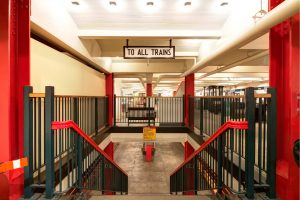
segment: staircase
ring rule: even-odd
[[[258,184],[255,179],[254,174],[254,166],[249,167],[250,159],[252,159],[254,152],[249,149],[248,140],[242,141],[243,135],[248,134],[248,122],[244,121],[227,121],[210,137],[188,158],[170,175],[170,193],[174,196],[181,195],[198,195],[203,191],[212,191],[215,196],[219,199],[268,199],[268,192],[271,186],[267,184]],[[263,187],[268,188],[259,193]],[[245,157],[242,156],[244,151]]]

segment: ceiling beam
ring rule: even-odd
[[[197,80],[199,80],[212,75],[218,73],[219,73],[232,68],[242,64],[242,63],[250,61],[263,57],[267,55],[269,55],[269,51],[267,50],[266,50],[262,52],[246,58],[242,59],[238,61],[222,67],[218,69],[205,74],[197,78]]]
[[[206,67],[210,62],[223,56],[229,53],[234,50],[238,49],[244,46],[250,42],[258,38],[268,32],[270,28],[284,21],[290,17],[298,13],[299,11],[299,0],[287,0],[289,1],[284,1],[272,10],[262,18],[259,22],[248,29],[241,33],[236,37],[234,37],[208,56],[202,59],[197,63],[190,69],[181,74],[182,77],[186,76],[192,73],[194,73]]]
[[[118,31],[110,30],[79,30],[78,35],[79,38],[84,39],[155,39],[209,39],[220,39],[221,35],[221,31],[179,31],[181,30],[165,31],[158,30],[152,31],[139,31],[135,30],[129,31],[122,31],[116,30]]]

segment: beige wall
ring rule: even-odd
[[[44,92],[45,86],[55,86],[55,94],[66,95],[105,96],[105,75],[102,74],[90,68],[78,61],[41,43],[31,38],[31,85],[33,86],[34,92]]]

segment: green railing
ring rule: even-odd
[[[238,184],[234,187],[230,187],[227,182],[223,182],[237,193],[246,192],[248,197],[253,196],[254,190],[259,189],[264,191],[272,198],[276,197],[275,190],[275,186],[276,182],[275,178],[276,136],[276,94],[273,88],[269,88],[267,94],[254,94],[254,88],[246,88],[246,95],[222,96],[189,97],[190,108],[189,112],[190,118],[189,125],[190,129],[194,131],[206,140],[212,136],[222,125],[228,121],[248,121],[249,127],[246,133],[244,129],[236,131],[230,130],[225,139],[221,140],[229,140],[229,145],[224,146],[225,158],[232,157],[233,171],[241,170],[241,175],[246,177],[244,181],[240,182],[238,173],[229,174],[230,179],[236,180]],[[239,184],[243,185],[248,184],[247,191],[238,186]],[[217,146],[213,151],[220,153],[221,146]],[[211,167],[210,163],[205,163],[202,165]],[[234,182],[229,182],[229,184],[234,184]],[[218,161],[213,159],[213,161]]]
[[[56,177],[54,190],[53,193],[65,193],[71,188],[75,188],[78,190],[86,189],[100,191],[104,194],[114,193],[127,194],[128,190],[128,175],[102,150],[98,146],[91,138],[87,135],[72,121],[67,121],[63,122],[52,122],[52,128],[54,131],[54,135],[58,136],[61,142],[58,144],[59,154],[57,163],[54,158],[51,159],[52,163],[56,163],[55,169],[59,169],[52,171],[52,177]],[[65,139],[68,145],[67,151],[63,151],[62,144]],[[67,137],[63,137],[65,133],[67,133]],[[65,177],[63,177],[63,173],[67,173]]]
[[[52,121],[61,121],[72,120],[76,122],[82,130],[90,136],[98,136],[102,129],[106,127],[107,123],[107,97],[85,96],[70,96],[54,95],[54,87],[46,87],[46,93],[33,93],[33,88],[27,85],[24,89],[24,154],[29,160],[29,165],[24,172],[24,196],[27,198],[31,197],[34,191],[38,190],[39,191],[49,188],[46,180],[50,180],[51,174],[47,174],[47,172],[52,170],[51,165],[47,167],[47,158],[52,157],[52,148],[55,164],[54,166],[58,166],[60,158],[64,157],[71,148],[68,143],[70,140],[69,136],[70,130],[65,130],[60,134],[54,134],[51,130],[51,125]],[[67,177],[67,173],[63,173],[60,175],[57,167],[52,169],[55,170],[57,176]],[[54,185],[59,184],[55,181]]]

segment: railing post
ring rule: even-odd
[[[32,133],[33,128],[32,115],[33,115],[32,110],[32,104],[31,99],[28,95],[33,92],[33,88],[30,86],[26,86],[23,88],[23,92],[24,122],[24,157],[28,157],[28,166],[24,168],[24,198],[31,198],[32,194],[32,190],[31,186],[33,183],[33,138],[33,131]]]
[[[77,156],[77,178],[78,178],[77,182],[77,186],[79,190],[80,192],[82,188],[82,180],[83,176],[82,178],[83,170],[82,166],[83,156],[83,138],[81,136],[77,135],[77,153],[78,151]]]
[[[195,98],[194,97],[189,95],[188,100],[189,104],[188,108],[189,106],[189,126],[190,130],[194,131],[194,110],[195,104],[194,106],[195,102]]]
[[[203,120],[204,112],[203,114],[204,110],[204,104],[203,106],[204,101],[204,98],[201,98],[201,96],[199,101],[200,105],[199,107],[200,111],[200,127],[199,125],[200,129],[200,135],[203,136],[204,127]]]
[[[277,105],[276,98],[276,90],[273,88],[268,88],[268,93],[272,95],[270,99],[268,99],[267,110],[267,114],[268,118],[267,125],[268,123],[267,130],[268,135],[267,138],[267,183],[270,187],[268,192],[267,195],[270,199],[275,199],[276,197],[276,118],[277,120],[276,111],[276,103]]]
[[[95,135],[99,134],[98,133],[98,127],[99,129],[98,122],[99,122],[98,119],[99,121],[98,117],[99,119],[98,115],[99,117],[98,110],[98,99],[99,98],[95,97]]]
[[[183,94],[183,124],[185,127],[185,108],[186,110],[185,105],[185,94]]]
[[[194,166],[194,189],[195,193],[193,194],[197,195],[198,191],[198,176],[199,176],[198,172],[197,157],[195,157],[193,158]]]
[[[217,138],[217,146],[218,144],[217,151],[217,173],[218,171],[217,176],[218,176],[217,181],[218,192],[221,193],[223,186],[223,179],[222,181],[223,176],[222,172],[223,164],[223,133],[221,136]],[[222,97],[221,102],[221,124],[222,126],[225,122],[226,109],[226,105],[224,100]]]
[[[248,129],[246,133],[246,157],[245,161],[246,163],[245,167],[246,175],[246,195],[248,199],[253,199],[254,197],[254,172],[255,152],[255,110],[256,104],[254,94],[254,88],[251,87],[246,89],[245,95],[246,111],[246,119],[248,122]]]
[[[83,146],[82,148],[83,142],[83,138],[78,135],[79,134],[74,133],[75,135],[76,148],[77,154],[77,186],[80,191],[82,187],[82,162],[83,154],[82,156]],[[78,123],[79,121],[78,114],[79,116],[79,103],[78,98],[74,98],[73,107],[74,110],[73,115],[73,119],[75,123],[79,125]]]
[[[113,102],[114,107],[113,105],[114,117],[113,115],[114,122],[114,126],[116,126],[116,95],[114,95]],[[107,113],[108,113],[108,112],[107,111]]]
[[[45,153],[46,174],[46,197],[47,199],[51,199],[53,195],[55,185],[54,184],[54,136],[52,128],[52,122],[54,119],[54,87],[50,86],[46,86],[45,105],[45,149],[46,155]]]
[[[151,124],[150,119],[150,97],[146,97],[148,100],[148,126],[152,125]]]

